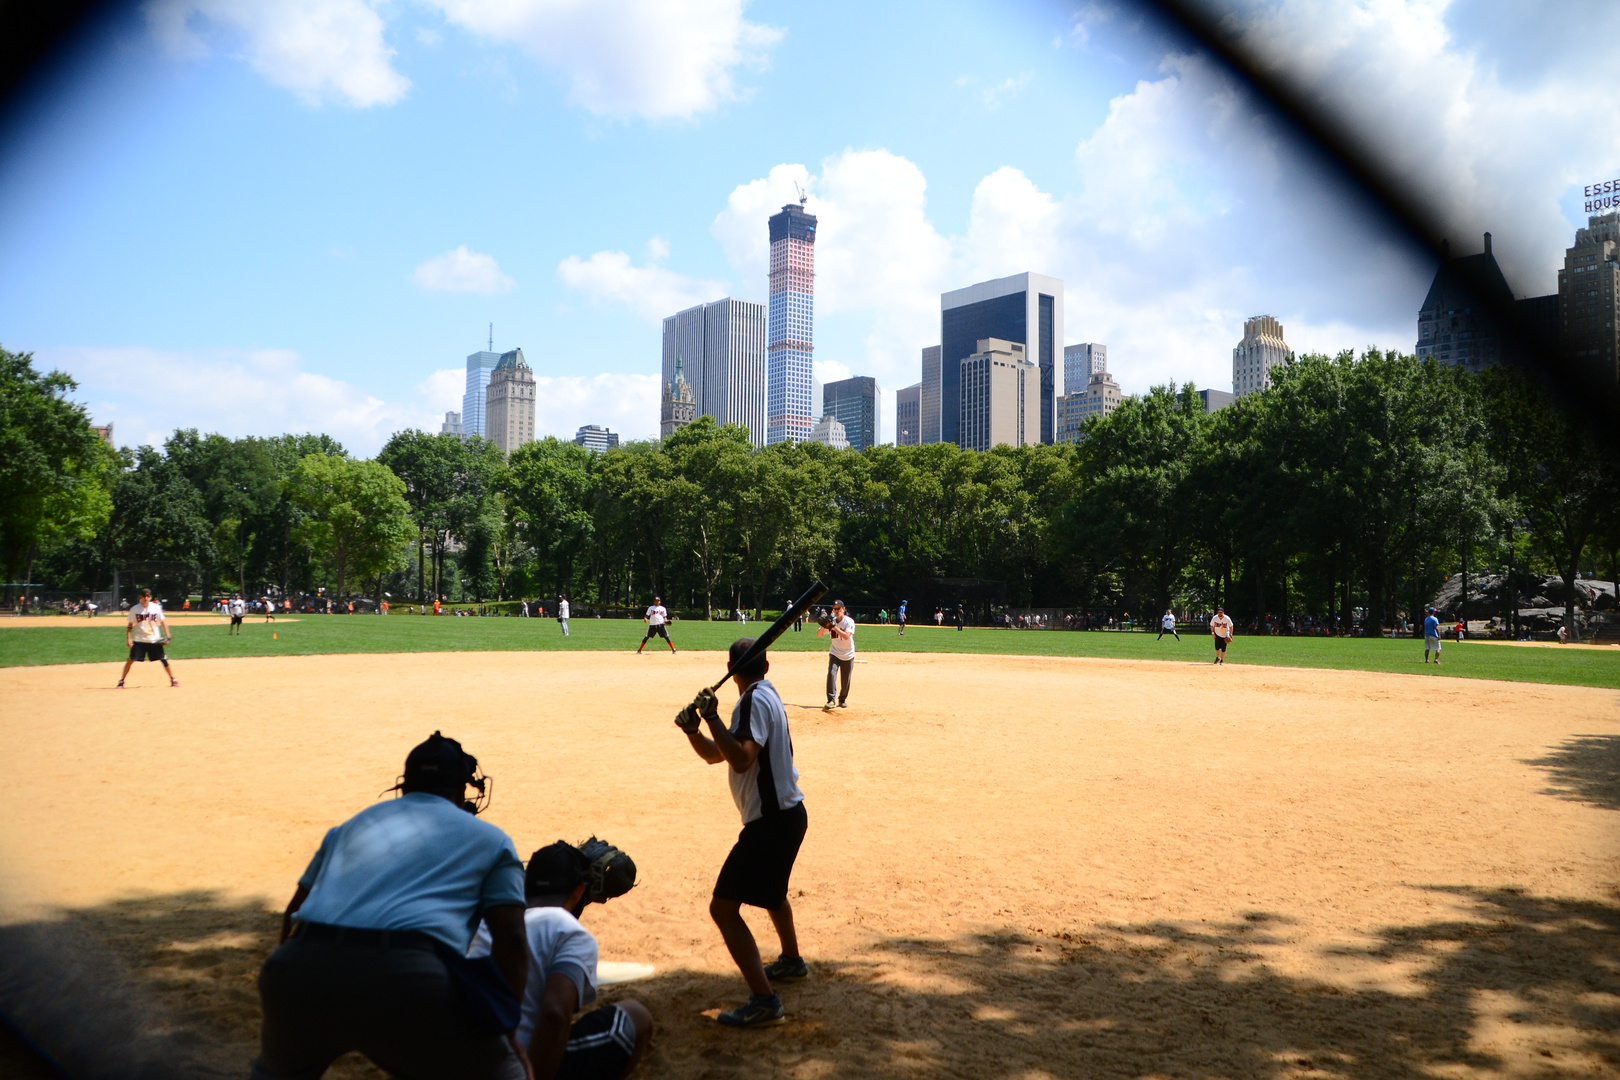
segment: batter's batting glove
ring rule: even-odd
[[[717,696],[712,690],[705,688],[699,692],[693,703],[702,719],[714,722],[719,722],[718,700]]]
[[[687,704],[675,718],[675,724],[688,734],[696,733],[699,729],[701,723],[696,704]]]

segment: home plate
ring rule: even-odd
[[[598,961],[597,985],[606,986],[644,979],[654,974],[655,969],[654,965],[644,963],[628,962]]]

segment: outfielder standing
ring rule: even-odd
[[[563,636],[569,636],[569,629],[570,607],[569,602],[565,595],[559,598],[558,613],[558,618],[561,628]]]
[[[1224,664],[1227,648],[1234,634],[1234,628],[1232,620],[1225,614],[1223,608],[1217,607],[1216,614],[1210,621],[1210,630],[1213,638],[1216,657],[1214,663],[1218,665]]]
[[[765,677],[769,668],[767,654],[761,654],[732,676],[740,694],[728,729],[720,720],[717,696],[706,688],[676,719],[697,755],[709,764],[727,763],[730,789],[744,827],[721,869],[709,910],[752,994],[745,1005],[719,1014],[718,1022],[731,1027],[757,1027],[784,1023],[786,1010],[771,984],[806,979],[808,970],[800,954],[788,891],[792,869],[807,829],[807,816],[798,784],[787,717],[779,694]],[[743,904],[767,909],[781,944],[780,959],[768,966],[763,965],[755,939],[739,911]],[[744,636],[729,647],[733,665],[754,643]],[[711,736],[701,734],[700,720],[707,721]]]
[[[128,610],[126,626],[126,645],[130,651],[116,687],[123,688],[133,662],[153,660],[160,661],[170,679],[171,687],[178,687],[178,681],[165,654],[165,645],[170,639],[166,618],[161,605],[153,599],[150,588],[142,588],[138,603]]]
[[[246,603],[239,594],[234,594],[228,605],[228,609],[230,616],[230,624],[228,635],[241,636],[243,621],[246,610]]]
[[[1160,640],[1165,632],[1170,632],[1179,643],[1179,634],[1176,629],[1176,623],[1175,616],[1172,610],[1167,609],[1166,613],[1161,617],[1161,629],[1155,641]]]
[[[643,641],[636,651],[640,655],[646,643],[656,635],[663,638],[669,646],[671,653],[675,655],[676,649],[667,632],[666,623],[669,617],[667,609],[662,605],[660,597],[655,596],[653,605],[648,608],[644,617],[647,628]]]
[[[902,600],[897,610],[897,620],[899,631],[899,636],[904,636],[907,617],[907,613],[908,601]]]
[[[817,636],[831,636],[826,687],[826,709],[847,707],[855,650],[854,642],[855,622],[847,615],[844,603],[840,600],[833,603],[831,623],[817,630]]]

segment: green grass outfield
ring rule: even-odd
[[[306,615],[271,625],[250,617],[240,638],[228,636],[226,625],[191,625],[176,619],[170,654],[177,663],[196,658],[328,654],[477,651],[633,651],[644,629],[639,621],[574,619],[571,638],[563,638],[554,619]],[[1386,672],[1620,688],[1620,650],[1522,647],[1475,642],[1446,645],[1443,668],[1422,665],[1422,644],[1415,640],[1239,636],[1229,652],[1229,663]],[[1031,631],[913,626],[902,639],[894,628],[861,624],[856,645],[865,652],[969,653],[1208,662],[1214,653],[1206,634],[1184,632],[1180,643],[1148,633]],[[105,617],[95,626],[0,628],[0,667],[116,662],[124,658],[123,621]],[[670,633],[681,649],[722,650],[740,633],[735,623],[678,622]],[[784,634],[776,650],[815,651],[826,649],[826,640],[815,638],[813,623],[802,632]],[[665,647],[656,639],[647,646],[649,654]]]

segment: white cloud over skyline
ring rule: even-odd
[[[648,244],[648,261],[638,266],[624,251],[598,251],[586,259],[568,255],[558,266],[558,277],[566,286],[598,302],[615,303],[628,307],[643,321],[659,326],[663,318],[693,305],[718,299],[727,294],[727,283],[682,275],[659,265],[658,260],[668,255],[668,242],[656,236]]]
[[[764,68],[783,31],[746,20],[743,0],[605,0],[596,4],[569,0],[426,0],[445,21],[489,43],[516,46],[566,83],[568,103],[600,116],[617,119],[685,120],[746,96],[736,73]],[[391,105],[402,99],[412,82],[395,68],[397,52],[384,40],[391,24],[403,20],[405,8],[379,0],[147,0],[143,10],[154,36],[179,56],[198,57],[216,50],[242,56],[265,80],[290,91],[307,104],[339,103],[359,108]],[[442,41],[440,30],[418,26],[416,40],[430,49]]]
[[[503,272],[493,256],[469,251],[466,245],[461,245],[452,250],[432,257],[419,264],[411,276],[418,286],[428,291],[483,294],[496,294],[509,292],[517,285],[512,278]]]
[[[176,429],[193,427],[234,437],[314,432],[333,436],[352,454],[372,457],[396,431],[413,428],[438,433],[446,411],[460,411],[465,378],[463,368],[437,369],[415,385],[403,384],[379,397],[342,380],[308,371],[296,351],[278,349],[180,352],[132,346],[49,349],[37,352],[38,367],[64,370],[80,384],[72,398],[85,404],[96,424],[114,423],[119,446],[161,445]],[[595,376],[537,376],[536,435],[570,439],[579,425],[601,423],[628,439],[657,437],[659,394],[657,375],[604,374]]]
[[[384,42],[384,19],[367,0],[148,0],[143,11],[156,38],[180,56],[201,56],[215,47],[242,55],[258,74],[312,106],[334,101],[358,108],[392,105],[404,96],[411,82],[392,67],[395,51]]]

